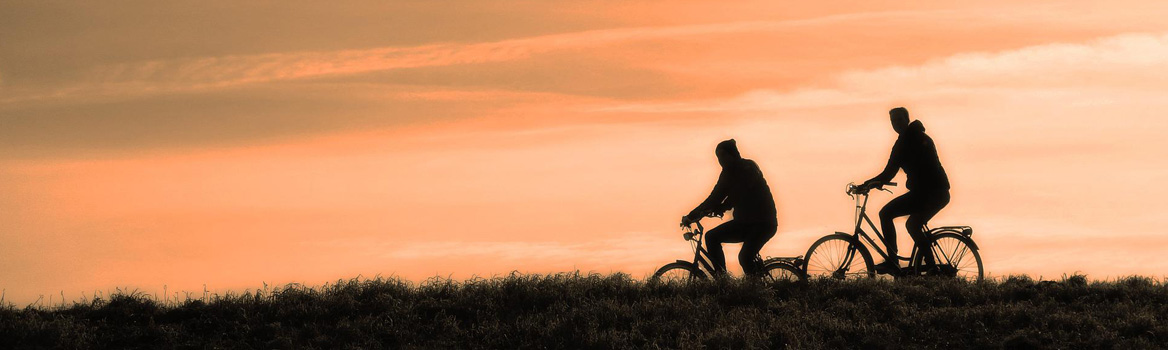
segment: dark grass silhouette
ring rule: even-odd
[[[0,311],[0,348],[578,348],[867,348],[1168,348],[1168,283],[1136,276],[1109,282],[1089,282],[1082,276],[1066,277],[1059,281],[1036,281],[1024,276],[979,283],[924,278],[898,281],[866,280],[851,282],[816,281],[803,285],[732,280],[690,284],[647,283],[624,275],[519,275],[459,282],[437,278],[417,285],[395,279],[350,280],[315,288],[293,286],[162,306],[141,294],[117,294],[107,299],[52,309],[6,307]]]

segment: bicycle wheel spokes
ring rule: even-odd
[[[773,263],[775,264],[770,264],[764,267],[763,276],[766,279],[773,282],[783,281],[790,282],[799,282],[803,280],[802,271],[793,266],[783,263]]]
[[[965,280],[976,281],[982,279],[982,265],[979,253],[973,248],[960,236],[947,234],[944,234],[937,237],[934,241],[933,249],[935,258],[942,273]]]
[[[663,282],[681,282],[690,281],[693,277],[689,271],[681,269],[676,269],[668,271],[657,278]]]
[[[654,281],[670,283],[681,282],[688,282],[696,280],[705,280],[705,275],[693,265],[682,262],[675,262],[664,266],[657,271],[652,277]]]
[[[840,236],[829,236],[820,239],[812,246],[807,255],[807,277],[843,279],[867,278],[873,276],[871,259],[867,252],[854,246],[851,241]]]

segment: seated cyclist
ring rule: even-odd
[[[715,152],[722,169],[717,182],[709,196],[687,215],[682,218],[682,226],[695,222],[708,214],[721,214],[730,209],[734,209],[733,219],[709,230],[706,236],[706,245],[715,270],[722,275],[726,275],[726,263],[721,243],[743,243],[739,256],[739,263],[747,274],[755,273],[754,259],[759,253],[765,243],[775,235],[777,228],[776,206],[769,187],[761,171],[755,162],[741,157],[733,139],[721,142],[717,146]]]
[[[950,202],[950,185],[945,171],[941,165],[933,140],[926,134],[923,124],[918,120],[910,122],[908,111],[901,106],[889,111],[892,127],[899,135],[893,146],[888,162],[883,172],[862,184],[866,188],[878,188],[892,179],[901,168],[907,176],[906,186],[908,192],[888,202],[879,213],[880,220],[889,259],[875,267],[877,271],[885,273],[898,271],[896,232],[893,219],[903,216],[908,216],[906,228],[913,239],[917,244],[925,243],[924,225],[944,207]],[[921,249],[924,264],[934,264],[932,249]]]

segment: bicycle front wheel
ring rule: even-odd
[[[946,232],[934,236],[932,247],[933,254],[938,267],[936,273],[945,276],[954,277],[968,281],[981,281],[984,277],[983,263],[978,251],[969,237],[953,233]],[[918,255],[916,265],[921,266],[924,258]]]
[[[694,264],[682,261],[678,261],[666,265],[657,270],[653,276],[651,281],[668,282],[666,283],[679,282],[688,282],[696,280],[706,280],[705,274],[697,268]]]
[[[874,266],[870,253],[850,236],[839,234],[826,236],[818,240],[811,246],[806,254],[806,277],[811,278],[851,279],[870,278],[875,278]]]
[[[774,282],[784,281],[787,282],[805,282],[806,278],[804,271],[790,264],[781,262],[773,262],[763,267],[764,278],[769,281]]]

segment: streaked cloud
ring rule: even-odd
[[[949,87],[1015,88],[1085,86],[1127,88],[1161,88],[1168,75],[1164,70],[1156,68],[1168,63],[1168,33],[1130,33],[1079,43],[1053,43],[1000,52],[983,52],[965,53],[911,67],[892,67],[873,71],[845,73],[840,79],[843,85],[859,87],[874,92],[881,88],[903,93],[909,92],[932,91]]]
[[[876,18],[890,19],[936,15],[936,12],[904,11],[836,15],[807,19],[775,21],[752,21],[658,27],[639,27],[595,30],[468,44],[458,43],[336,51],[277,53],[256,55],[239,55],[155,61],[107,66],[95,69],[77,86],[59,87],[49,91],[20,91],[0,101],[4,103],[80,96],[104,96],[137,95],[213,89],[249,84],[412,68],[510,61],[561,50],[576,50],[622,43],[698,36],[770,31]]]
[[[1079,43],[1054,43],[998,52],[971,52],[938,59],[916,66],[895,66],[872,70],[849,71],[839,74],[825,87],[803,88],[787,91],[759,89],[728,99],[655,103],[638,103],[600,107],[596,110],[656,113],[715,112],[758,112],[845,105],[857,105],[895,101],[919,101],[943,96],[998,95],[1064,97],[1084,93],[1097,96],[1095,100],[1072,99],[1072,104],[1107,102],[1098,99],[1120,94],[1138,98],[1160,93],[1168,80],[1168,72],[1160,68],[1168,63],[1168,33],[1130,33]]]

